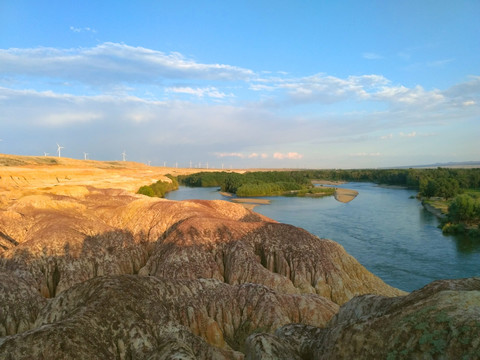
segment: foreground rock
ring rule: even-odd
[[[359,296],[345,304],[325,328],[291,324],[281,328],[274,334],[254,334],[247,339],[247,359],[438,359],[478,359],[480,355],[480,277],[470,279],[437,281],[406,296],[392,298],[370,295]]]
[[[10,273],[0,272],[0,338],[7,335],[11,335],[23,332],[29,330],[35,322],[41,309],[46,305],[47,301],[34,287],[23,279]]]
[[[283,325],[294,321],[323,327],[336,312],[339,306],[326,299],[312,295],[288,295],[278,293],[261,285],[251,284],[232,286],[213,280],[168,280],[142,276],[120,275],[107,277],[97,277],[63,292],[42,309],[31,331],[3,339],[0,348],[0,357],[7,359],[61,359],[70,358],[96,359],[125,358],[144,359],[151,358],[160,359],[176,354],[177,358],[200,359],[213,358],[224,359],[243,358],[242,350],[245,338],[255,330],[273,331]]]

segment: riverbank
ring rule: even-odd
[[[341,185],[346,183],[348,182],[343,181],[339,181],[321,180],[312,180],[311,183],[315,185],[325,185],[330,186]]]
[[[440,205],[430,201],[424,200],[422,200],[422,204],[425,210],[426,210],[440,219],[444,219],[448,216],[447,215],[445,211],[445,206],[440,206]]]

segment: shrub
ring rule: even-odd
[[[136,193],[152,197],[159,197],[163,198],[167,192],[178,189],[178,183],[175,177],[168,174],[167,177],[172,181],[168,182],[158,181],[150,185],[142,186]]]

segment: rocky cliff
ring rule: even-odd
[[[323,328],[297,324],[289,324],[279,329],[273,334],[253,334],[246,340],[247,359],[408,359],[480,359],[480,278],[466,279],[436,281],[406,296],[391,298],[374,295],[365,295],[356,297],[341,307],[337,315]]]
[[[100,177],[88,184],[50,184],[64,168],[42,169],[49,176],[26,174],[24,187],[10,184],[15,175],[0,177],[0,188],[3,200],[0,210],[0,359],[210,359],[337,358],[357,353],[376,354],[372,349],[381,344],[390,351],[380,354],[399,357],[404,349],[384,346],[387,340],[406,347],[414,355],[430,349],[425,343],[446,351],[452,346],[451,332],[472,337],[478,329],[475,320],[468,322],[465,317],[478,310],[478,283],[474,278],[468,285],[432,285],[432,290],[408,295],[389,286],[369,272],[334,241],[319,238],[299,228],[279,223],[246,209],[240,205],[222,201],[174,201],[155,199],[133,194],[127,185],[99,185]],[[425,338],[407,337],[417,325],[435,334]],[[456,348],[467,351],[478,348],[477,340],[473,340]],[[444,324],[440,338],[446,343],[437,344],[437,323]],[[129,172],[138,181],[152,174]],[[409,342],[424,341],[420,348]],[[423,313],[422,323],[414,322]],[[440,313],[430,307],[439,305]]]

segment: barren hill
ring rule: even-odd
[[[170,174],[175,176],[198,172],[199,169],[155,167],[133,162],[113,161],[109,162],[88,160],[82,160],[44,156],[32,157],[0,154],[0,206],[8,204],[13,199],[18,199],[26,195],[45,193],[64,195],[80,195],[85,192],[87,186],[104,189],[111,188],[120,189],[132,192],[137,191],[140,186],[149,184],[159,180],[170,181],[165,175]]]

